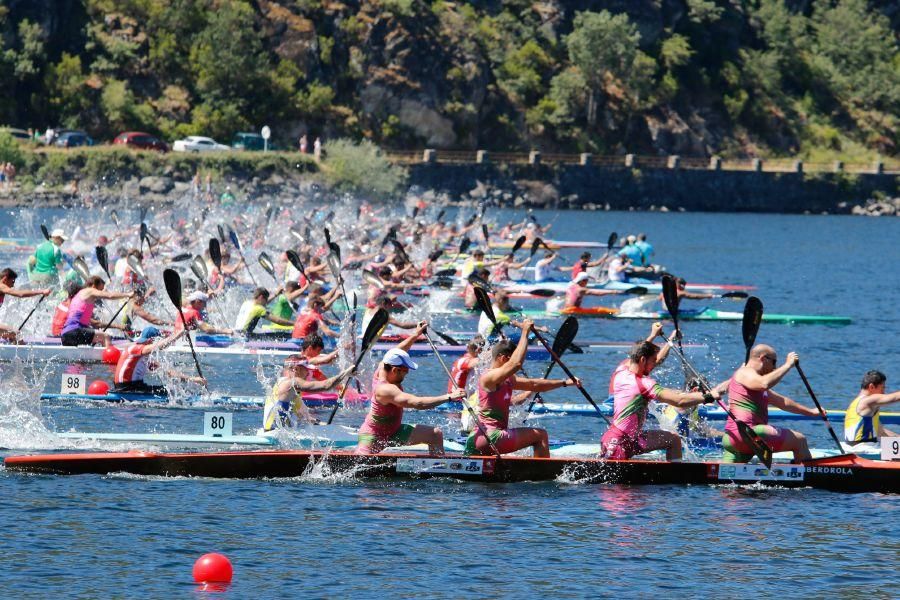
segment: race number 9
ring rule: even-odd
[[[881,437],[881,460],[900,460],[900,437]]]

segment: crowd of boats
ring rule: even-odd
[[[860,418],[855,405],[827,416],[847,419],[841,437],[835,434],[824,411],[780,403],[765,411],[765,424],[745,415],[728,383],[713,387],[694,369],[690,356],[706,347],[681,338],[679,324],[685,320],[741,321],[747,350],[746,368],[765,379],[777,368],[767,347],[753,344],[760,323],[840,326],[851,322],[844,316],[767,314],[749,286],[686,282],[653,262],[655,251],[645,236],[609,236],[605,242],[551,240],[549,228],[531,217],[520,223],[493,223],[481,211],[449,220],[444,209],[421,203],[400,215],[363,203],[311,209],[304,217],[285,207],[251,207],[239,216],[209,205],[192,218],[143,211],[130,223],[109,209],[101,222],[76,225],[68,219],[41,228],[45,240],[0,240],[0,252],[9,266],[0,273],[0,301],[5,305],[0,332],[0,360],[108,362],[112,378],[41,395],[45,403],[142,404],[221,411],[259,411],[262,428],[247,432],[162,433],[60,432],[60,439],[86,449],[112,441],[140,451],[7,456],[6,469],[54,473],[127,473],[224,477],[293,477],[319,464],[365,477],[450,477],[488,482],[567,478],[593,482],[652,483],[756,483],[791,487],[809,486],[846,491],[900,492],[900,464],[883,460],[878,428],[900,420],[900,414],[878,411]],[[258,364],[283,370],[263,396],[210,394],[203,363],[222,365]],[[610,424],[600,443],[553,439],[526,421],[539,414],[596,415]],[[655,323],[642,351],[633,342],[577,339],[578,318],[645,319]],[[824,419],[835,443],[829,450],[787,443],[761,425],[798,419]],[[608,386],[583,382],[568,368],[566,355],[587,352],[626,354]],[[414,396],[402,387],[418,356],[434,357],[447,371],[447,394],[434,397]],[[447,411],[462,415],[463,434],[445,439],[438,427],[400,425],[404,408]],[[640,387],[670,351],[693,375],[681,391]],[[637,386],[639,429],[631,432],[621,401],[625,379]],[[545,401],[541,394],[571,384],[586,403]],[[361,428],[331,423],[340,408],[367,414]],[[543,378],[527,379],[519,369],[526,360],[549,362]],[[180,378],[191,390],[187,396],[169,395],[165,382]],[[510,405],[531,405],[520,414],[524,427],[510,427]],[[717,298],[746,303],[741,310],[718,310]],[[647,411],[652,411],[662,427],[643,431]],[[553,366],[567,373],[565,379],[548,379]],[[563,262],[566,252],[578,254],[575,262]],[[451,320],[459,330],[437,330]],[[725,421],[725,435],[711,424]],[[601,402],[591,396],[602,386]],[[182,367],[152,369],[175,362]]]

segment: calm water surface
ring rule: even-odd
[[[237,598],[258,597],[639,596],[659,595],[741,597],[807,596],[896,597],[900,578],[892,563],[900,548],[900,500],[875,494],[847,495],[811,490],[775,490],[750,487],[629,487],[566,483],[483,485],[448,482],[366,482],[320,473],[286,481],[234,481],[83,476],[69,478],[13,475],[0,470],[0,529],[3,533],[0,585],[7,597],[203,597],[190,580],[193,561],[204,552],[219,551],[232,558],[236,578],[226,595]],[[763,325],[758,339],[773,344],[781,355],[798,350],[805,370],[825,407],[842,408],[854,397],[862,372],[873,367],[887,372],[891,390],[900,384],[896,297],[900,237],[896,220],[813,216],[562,212],[553,223],[555,238],[605,240],[609,232],[647,232],[661,262],[690,281],[754,284],[769,312],[843,314],[855,319],[848,327]],[[41,406],[36,399],[41,389],[56,389],[64,365],[51,365],[37,381],[29,368],[0,364],[0,446],[35,449],[63,447],[52,430],[199,432],[201,412],[141,407]],[[713,377],[727,377],[744,356],[739,323],[685,323],[686,339],[707,344],[710,350],[693,354],[698,365]],[[599,398],[619,354],[608,352],[571,356],[569,363]],[[214,390],[252,394],[262,393],[252,364],[236,368],[206,364]],[[583,320],[579,339],[633,340],[646,334],[647,322]],[[542,418],[552,436],[594,442],[603,431],[595,417]],[[417,393],[435,393],[444,386],[437,363],[427,357],[408,387]],[[777,389],[808,404],[799,378],[791,373]],[[260,415],[245,411],[235,415],[235,432],[253,431]],[[801,425],[817,447],[827,447],[828,437],[820,423]],[[659,378],[668,385],[680,385],[680,369],[671,364],[660,369]],[[430,413],[416,418],[454,430],[450,416]],[[108,367],[88,366],[89,379],[109,376]],[[343,411],[340,422],[359,424],[361,412]],[[551,395],[556,400],[579,400],[570,389]],[[467,329],[472,323],[446,321],[448,329]],[[742,305],[719,299],[721,309],[740,310]],[[15,228],[0,227],[0,234],[16,234]]]

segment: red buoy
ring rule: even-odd
[[[105,347],[102,353],[102,360],[105,364],[112,365],[116,365],[119,359],[121,352],[117,347],[113,346]]]
[[[232,581],[233,571],[232,565],[228,558],[221,554],[217,553],[209,553],[200,557],[195,563],[193,567],[193,577],[196,583],[229,583]]]
[[[101,380],[95,380],[88,386],[87,393],[91,395],[103,396],[108,394],[109,390],[109,385],[105,381]]]

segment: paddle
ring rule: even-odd
[[[289,261],[296,270],[299,271],[306,280],[309,281],[309,278],[306,273],[302,263],[297,252],[292,249],[290,249],[285,252]]]
[[[435,272],[433,276],[438,279],[452,278],[456,275],[457,269],[455,268],[448,268]]]
[[[442,208],[439,212],[436,218],[436,223],[441,223],[446,211]]]
[[[388,324],[389,320],[389,316],[386,310],[382,309],[378,309],[369,322],[364,333],[362,341],[361,349],[355,360],[352,372],[355,372],[359,366],[363,358],[370,350],[379,337],[382,331]],[[332,409],[327,422],[330,426],[348,386],[345,383],[340,392],[337,401]]]
[[[140,279],[145,280],[147,279],[147,275],[142,265],[134,254],[128,256],[126,260],[129,267]]]
[[[188,329],[182,308],[182,284],[180,276],[177,271],[170,269],[164,269],[163,274],[164,284],[169,298],[179,315],[184,329]],[[195,351],[189,331],[186,331],[185,336],[188,342],[191,354],[193,358],[198,375],[203,378],[201,367]],[[204,387],[209,394],[208,384],[204,383]]]
[[[795,365],[795,367],[816,407],[827,427],[831,436],[835,443],[837,448],[841,454],[845,453],[844,449],[829,420],[826,413],[821,405],[812,389],[810,384],[798,361]]]
[[[289,229],[290,233],[299,241],[302,243],[305,243],[305,239],[303,237],[299,232],[294,229]]]
[[[533,258],[543,242],[542,242],[541,238],[537,238],[531,243],[530,256]]]
[[[490,245],[489,244],[489,232],[488,227],[485,223],[481,223],[481,230],[486,246]]]
[[[244,262],[249,275],[254,286],[258,286],[249,264],[246,260],[242,250],[242,246],[237,234],[233,229],[229,228],[228,233],[230,239],[232,243],[238,251],[241,258]]]
[[[511,251],[511,255],[515,255],[515,254],[524,244],[527,238],[523,235],[518,237]]]
[[[208,292],[210,291],[210,287],[208,283],[209,275],[206,263],[201,256],[195,256],[192,261],[190,266],[191,270],[203,288]],[[219,303],[217,296],[210,294],[210,296],[215,304],[220,315],[224,315],[223,309]]]
[[[486,280],[473,272],[467,278],[470,284],[476,287],[480,287],[490,292],[494,292],[493,286]]]
[[[334,252],[330,252],[326,258],[326,261],[331,272],[337,284],[340,286],[343,299],[346,301],[348,297],[347,297],[343,279],[341,275],[341,266],[339,257]]]
[[[85,284],[91,276],[88,268],[83,258],[79,257],[74,258],[72,265],[73,268],[78,274]]]
[[[102,331],[107,331],[119,315],[125,308],[129,303],[135,294],[133,292],[119,307],[110,319],[102,329]]]
[[[395,248],[397,253],[401,258],[406,265],[412,262],[409,257],[405,250],[402,243],[394,239],[391,242]]]
[[[552,346],[553,350],[558,356],[562,356],[567,348],[574,345],[572,343],[577,334],[579,324],[576,318],[571,316],[564,320],[557,333]],[[523,420],[523,424],[527,421],[535,404],[539,399],[543,402],[540,393],[536,393],[533,397],[527,409],[526,414]],[[549,375],[556,363],[551,360],[544,373],[543,378],[546,379]]]
[[[115,209],[114,209],[110,211],[110,218],[113,222],[117,230],[117,232],[121,232],[118,213]]]
[[[745,348],[745,358],[744,365],[749,362],[750,353],[753,346],[761,323],[763,312],[763,304],[756,296],[752,296],[747,299],[744,309],[742,324],[742,335]]]
[[[471,245],[471,240],[466,236],[464,236],[461,241],[456,254],[451,262],[455,263],[459,256],[467,251]]]
[[[41,231],[45,238],[45,240],[49,241],[50,239],[50,233],[48,229],[45,224],[41,224],[40,227]]]
[[[107,249],[103,246],[95,246],[95,252],[98,263],[106,274],[108,279],[112,280],[108,267],[108,254]]]
[[[678,307],[677,282],[670,274],[663,277],[663,292],[664,302],[668,311],[672,317],[679,344],[678,350],[669,340],[669,345],[680,358],[684,368],[690,371],[705,389],[702,391],[709,392],[711,388],[706,380],[684,356],[681,343],[681,335],[677,321]],[[728,415],[736,425],[742,439],[752,450],[762,463],[771,469],[772,459],[772,450],[758,434],[746,423],[737,419],[728,407],[720,399],[716,399],[717,403]],[[763,306],[759,303],[760,312]],[[756,333],[754,330],[753,336],[754,340]]]
[[[192,258],[192,253],[182,253],[177,255],[176,255],[169,259],[169,263],[174,263],[186,261]]]
[[[463,397],[460,401],[464,408],[468,412],[479,432],[486,440],[499,460],[501,457],[501,453],[495,445],[490,439],[483,425],[474,411],[467,401],[467,397]],[[433,341],[426,330],[424,335],[434,354],[437,358],[451,383],[455,384],[453,377],[445,362],[439,352]]]
[[[18,328],[16,333],[18,337],[24,327],[36,310],[47,296],[41,295],[38,300],[22,322]]]
[[[736,299],[741,299],[748,298],[748,294],[746,292],[738,291],[730,291],[732,292],[727,292],[720,295],[721,298]]]
[[[225,243],[226,239],[226,238],[223,226],[220,224],[218,224],[217,227],[218,236],[221,243]]]
[[[222,258],[220,241],[214,237],[209,240],[209,247],[210,259],[221,273],[222,262]],[[205,271],[205,264],[204,269]]]
[[[141,242],[141,249],[146,241],[146,244],[150,253],[151,257],[154,257],[151,242],[149,238],[148,229],[146,223],[142,221],[140,225],[139,234]]]
[[[258,257],[258,261],[260,265],[273,279],[277,285],[279,283],[277,277],[275,273],[274,265],[271,260],[269,256],[266,252],[261,252]]]

